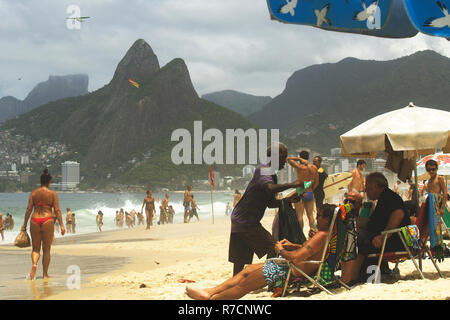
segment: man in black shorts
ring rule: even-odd
[[[367,175],[365,184],[367,196],[370,200],[378,200],[377,205],[370,217],[365,229],[357,231],[357,239],[358,255],[356,259],[342,264],[342,280],[351,285],[358,282],[362,266],[368,254],[380,252],[382,246],[383,238],[382,231],[389,230],[406,226],[410,224],[410,220],[402,198],[388,187],[388,182],[384,175],[378,172]],[[404,251],[404,246],[396,233],[388,236],[385,249],[385,252],[394,251]]]
[[[237,274],[244,268],[245,264],[251,264],[254,252],[260,258],[267,254],[268,258],[275,256],[274,241],[272,236],[268,231],[264,229],[260,222],[263,217],[267,207],[276,208],[280,206],[281,201],[275,199],[275,195],[280,192],[290,188],[295,188],[303,184],[303,181],[296,181],[292,183],[284,184],[276,184],[276,175],[265,175],[269,169],[270,163],[262,164],[258,166],[242,197],[233,210],[231,217],[231,231],[229,249],[229,261],[234,264],[233,275]],[[285,145],[279,143],[268,148],[266,156],[271,157],[273,147],[277,148],[279,161],[279,170],[283,168],[286,162],[287,154],[287,149]],[[295,194],[289,201],[296,202],[300,200]]]

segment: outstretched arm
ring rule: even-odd
[[[278,193],[286,190],[292,188],[296,188],[302,185],[303,185],[304,182],[299,180],[297,180],[291,183],[281,184],[267,183],[263,186],[265,187],[267,192],[271,193],[274,196]]]

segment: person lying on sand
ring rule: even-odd
[[[216,287],[203,289],[186,286],[186,294],[193,299],[202,300],[220,300],[239,299],[252,291],[260,289],[268,285],[270,291],[274,291],[278,283],[283,283],[286,279],[289,268],[287,264],[278,264],[269,258],[265,263],[248,265],[239,273]],[[311,276],[317,271],[318,265],[312,264],[304,264],[303,261],[308,260],[320,260],[325,245],[327,245],[327,237],[329,227],[336,205],[324,204],[319,210],[317,217],[317,231],[314,236],[302,245],[294,244],[285,239],[275,244],[275,250],[280,255]],[[299,277],[300,275],[294,268],[293,273],[294,277]]]

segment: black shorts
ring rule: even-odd
[[[253,259],[253,254],[256,254],[260,258],[267,254],[267,258],[275,257],[275,242],[271,234],[261,226],[253,226],[248,228],[245,232],[233,232],[230,234],[229,255],[229,262],[241,264],[251,264]]]
[[[357,241],[358,253],[364,255],[375,253],[380,253],[382,248],[375,248],[372,244],[372,239],[379,234],[377,234],[366,230],[359,230],[357,233]],[[386,243],[385,252],[406,251],[402,243],[397,234],[392,234],[390,238],[387,239]]]
[[[321,206],[323,205],[324,197],[325,199],[325,194],[323,190],[319,190],[319,191],[314,192],[314,197],[317,209]]]

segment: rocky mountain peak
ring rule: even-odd
[[[148,43],[142,39],[137,39],[119,63],[116,69],[111,83],[115,89],[116,86],[122,86],[130,78],[138,83],[150,77],[160,69],[159,62],[157,57]]]

